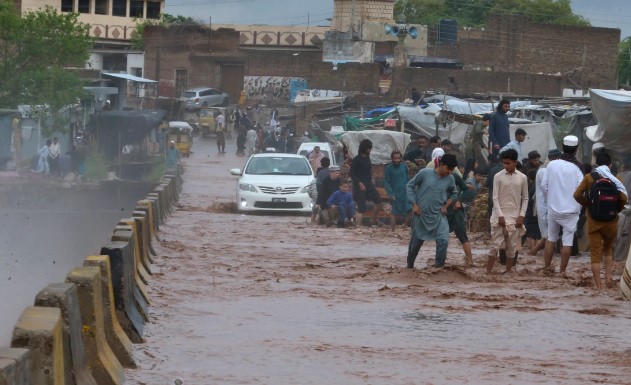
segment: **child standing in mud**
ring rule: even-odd
[[[528,202],[528,187],[526,175],[516,170],[518,155],[517,150],[509,149],[500,154],[504,169],[494,176],[493,203],[493,211],[490,219],[491,227],[491,249],[488,256],[487,267],[487,274],[492,273],[494,263],[500,248],[505,244],[506,256],[513,256],[520,247],[520,239],[524,232],[523,224]],[[512,270],[514,258],[506,258],[506,274]]]

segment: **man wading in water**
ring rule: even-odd
[[[412,202],[413,212],[412,227],[407,259],[407,267],[412,269],[421,247],[426,240],[436,240],[435,268],[441,268],[445,265],[449,234],[449,228],[448,221],[445,215],[448,208],[457,197],[457,193],[454,178],[451,174],[457,165],[456,156],[447,153],[438,160],[438,166],[433,169],[427,168],[420,171],[407,183],[407,199]]]

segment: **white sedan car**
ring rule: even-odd
[[[247,161],[244,170],[238,169],[232,169],[230,174],[239,176],[236,193],[237,206],[240,211],[287,211],[311,213],[313,204],[308,192],[311,186],[315,182],[311,167],[305,157],[297,154],[262,153],[253,155]]]

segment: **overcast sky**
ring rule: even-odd
[[[208,23],[211,17],[213,23],[256,24],[281,25],[329,25],[330,23],[327,19],[332,17],[333,11],[333,0],[166,0],[165,12],[174,15],[190,16],[197,20]],[[621,29],[621,38],[631,36],[631,0],[571,0],[574,12],[585,17],[595,26]]]

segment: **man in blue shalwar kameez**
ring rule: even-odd
[[[436,246],[435,267],[442,268],[445,264],[449,234],[449,228],[448,221],[445,215],[448,208],[457,197],[457,192],[454,179],[451,174],[457,165],[456,157],[451,154],[446,154],[439,160],[438,167],[431,169],[424,169],[418,172],[408,183],[406,187],[408,200],[412,203],[413,211],[412,227],[407,259],[407,268],[414,268],[414,263],[425,240],[436,240]]]
[[[405,223],[408,224],[408,217],[411,210],[411,205],[407,198],[406,186],[409,179],[408,169],[405,163],[402,162],[402,153],[398,150],[394,150],[391,154],[392,163],[386,166],[384,176],[384,186],[387,193],[391,200],[392,211],[391,209],[390,224],[391,230],[394,231],[396,223],[397,217],[401,217],[405,218]]]

